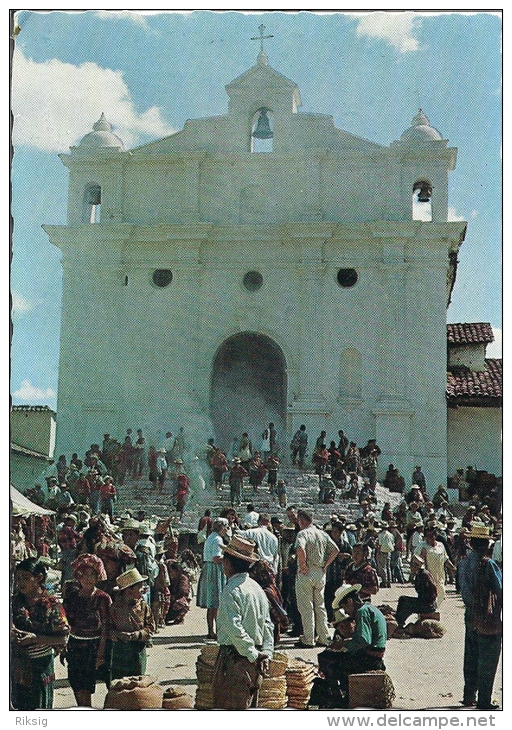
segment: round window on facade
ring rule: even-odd
[[[337,278],[338,284],[342,287],[351,287],[355,285],[358,279],[358,275],[355,269],[351,268],[345,269],[344,268],[339,270],[337,274]]]
[[[251,271],[246,273],[243,279],[243,284],[245,288],[249,291],[256,291],[262,287],[263,281],[263,277],[261,273],[256,271]]]
[[[159,287],[164,287],[168,286],[171,282],[173,277],[171,270],[165,269],[161,269],[159,270],[155,270],[152,277],[154,284]]]

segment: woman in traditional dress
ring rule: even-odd
[[[66,658],[68,665],[68,679],[79,707],[91,707],[92,694],[95,693],[97,669],[105,664],[106,631],[109,608],[112,602],[108,594],[97,587],[99,581],[106,581],[107,577],[103,562],[98,556],[82,553],[71,563],[75,580],[65,583],[63,604],[70,626],[70,635],[65,653],[61,657],[61,664]]]
[[[166,562],[169,578],[170,601],[165,623],[168,625],[175,624],[182,624],[190,606],[191,588],[190,580],[178,560],[170,560]]]
[[[15,571],[15,583],[16,589],[12,603],[12,625],[11,634],[12,656],[12,688],[11,703],[14,709],[24,711],[44,709],[52,709],[55,683],[54,660],[55,653],[64,650],[69,632],[69,627],[64,610],[57,598],[49,593],[45,586],[47,571],[44,563],[36,558],[28,558],[17,564]]]
[[[249,570],[249,576],[258,583],[266,594],[268,600],[270,617],[274,626],[274,646],[280,641],[281,631],[287,631],[289,622],[287,613],[283,606],[283,600],[281,594],[277,585],[275,575],[269,563],[264,560],[259,560],[252,565]]]
[[[198,583],[196,604],[200,607],[207,609],[207,617],[208,639],[216,639],[215,624],[218,610],[220,594],[227,581],[223,571],[222,562],[224,541],[223,537],[228,533],[229,523],[226,518],[219,517],[214,520],[211,533],[204,543],[203,554],[203,567]]]

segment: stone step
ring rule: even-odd
[[[197,531],[197,525],[206,508],[211,509],[213,515],[219,514],[222,509],[230,506],[230,488],[226,483],[220,492],[214,491],[213,487],[203,486],[204,480],[195,484],[192,477],[191,494],[182,518],[180,521],[171,500],[169,482],[163,495],[159,495],[145,477],[139,480],[129,478],[124,485],[118,487],[118,497],[116,505],[117,516],[128,509],[134,514],[139,510],[143,510],[154,519],[173,516],[182,530]],[[284,479],[287,490],[287,504],[309,509],[313,512],[315,521],[322,525],[328,522],[331,514],[335,512],[345,514],[350,522],[355,519],[359,510],[359,503],[339,500],[334,504],[318,504],[319,477],[312,472],[302,471],[295,467],[284,465],[279,472],[279,478]],[[268,512],[271,516],[278,514],[283,520],[284,510],[270,494],[265,480],[255,494],[249,485],[244,486],[241,503],[237,510],[242,515],[246,505],[250,501],[258,512]],[[379,516],[385,502],[390,502],[392,510],[402,499],[402,495],[389,492],[378,483],[375,492],[377,499],[375,513]]]

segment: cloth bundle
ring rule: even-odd
[[[286,670],[286,681],[287,687],[286,692],[288,699],[287,707],[303,710],[307,707],[309,700],[312,686],[314,679],[317,675],[316,665],[311,662],[296,658],[290,661]]]
[[[275,652],[269,664],[269,671],[268,676],[264,677],[259,692],[257,708],[276,709],[284,709],[287,705],[287,690],[286,671],[288,664],[288,658],[286,654]]]
[[[446,631],[443,625],[439,621],[432,619],[419,620],[419,621],[407,624],[404,631],[408,635],[412,637],[430,639],[443,637]]]
[[[125,677],[119,679],[113,680],[111,684],[104,703],[104,709],[111,709],[124,710],[161,709],[164,690],[157,682],[156,678],[146,675]]]
[[[212,687],[215,664],[219,648],[218,644],[207,644],[203,646],[196,662],[197,689],[195,699],[195,709],[213,709],[213,689]]]
[[[185,709],[192,709],[194,706],[194,701],[192,697],[179,687],[170,686],[164,692],[162,704],[162,709],[168,710]]]

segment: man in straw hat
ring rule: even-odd
[[[127,676],[145,675],[147,662],[146,649],[146,644],[150,638],[156,631],[155,621],[152,610],[144,598],[146,575],[141,575],[138,569],[134,567],[120,574],[116,579],[114,590],[116,597],[110,609],[107,625],[108,631],[108,636],[112,643],[111,678],[115,679]]]
[[[339,683],[341,698],[338,706],[345,708],[348,704],[348,675],[386,669],[383,661],[387,637],[387,623],[380,610],[370,603],[363,601],[359,593],[361,584],[343,584],[336,592],[332,606],[335,611],[335,623],[345,622],[347,616],[355,622],[354,632],[350,638],[341,638],[317,656],[319,669],[327,681]]]
[[[464,674],[464,691],[462,705],[469,707],[476,705],[476,709],[487,710],[498,709],[499,705],[492,702],[492,690],[501,651],[502,635],[502,573],[496,562],[489,557],[490,545],[490,530],[488,526],[474,522],[469,533],[470,543],[470,551],[458,564],[458,580],[462,599],[465,605],[465,638],[463,670]]]
[[[255,551],[256,544],[252,541],[235,535],[224,549],[223,568],[227,582],[220,596],[217,620],[217,634],[220,647],[215,667],[213,682],[213,706],[217,709],[243,710],[257,705],[258,691],[274,650],[273,633],[273,625],[270,617],[268,600],[263,590],[248,574],[248,568],[260,559]]]

